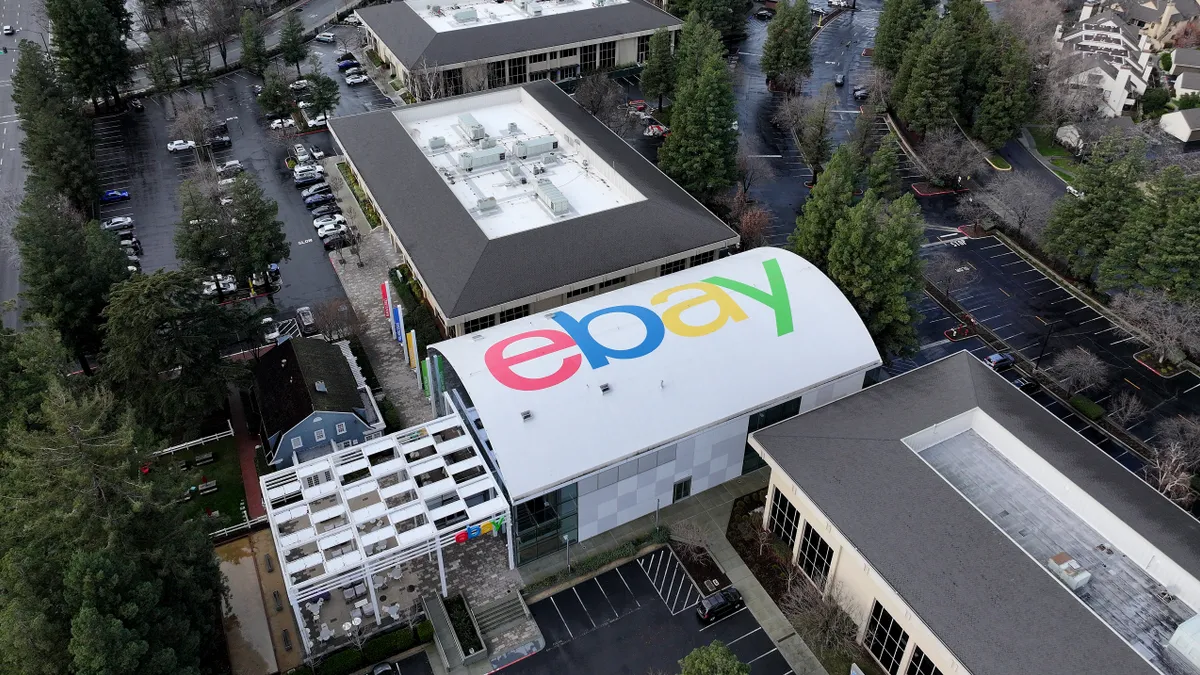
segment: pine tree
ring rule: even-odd
[[[1001,29],[1000,34],[1004,37],[997,41],[1001,51],[998,69],[988,82],[986,91],[974,117],[973,134],[992,148],[998,148],[1014,137],[1021,125],[1028,119],[1035,105],[1032,80],[1033,67],[1023,42],[1015,38],[1008,29]]]
[[[744,34],[744,6],[740,0],[689,0],[689,14],[693,12],[698,13],[702,19],[708,21],[718,32],[723,40],[732,39]]]
[[[777,7],[777,13],[767,28],[767,37],[763,47],[761,66],[764,74],[768,79],[781,82],[785,89],[792,90],[798,86],[800,78],[811,74],[812,62],[809,45],[810,45],[811,23],[809,7],[798,0],[783,0]]]
[[[132,65],[126,41],[129,24],[128,15],[123,11],[116,17],[103,0],[48,0],[44,8],[52,26],[52,41],[57,64],[64,78],[78,94],[96,101],[109,97],[119,100],[119,87],[131,79]]]
[[[722,60],[724,51],[719,34],[710,23],[703,19],[698,13],[693,11],[684,22],[676,55],[676,83],[674,89],[678,93],[682,85],[699,77],[703,65],[712,57]]]
[[[662,107],[664,97],[673,95],[676,81],[675,70],[675,58],[672,48],[672,33],[664,29],[657,29],[650,39],[648,56],[641,74],[640,83],[643,94],[647,97],[653,99],[658,99],[658,108]]]
[[[737,146],[737,131],[732,128],[736,119],[735,104],[728,72],[722,59],[710,51],[698,77],[686,81],[681,77],[671,115],[672,132],[659,151],[659,167],[682,186],[694,194],[707,196],[734,183],[737,176],[736,158]]]
[[[853,199],[854,179],[857,172],[857,161],[844,146],[839,146],[824,171],[820,174],[803,207],[803,212],[797,219],[797,227],[789,238],[789,246],[794,252],[822,270],[826,270],[830,244],[836,224],[849,210]]]
[[[900,54],[900,61],[890,94],[890,103],[893,107],[897,108],[903,104],[911,82],[913,70],[925,47],[930,41],[939,23],[936,13],[932,12],[927,12],[924,20],[912,34],[908,36],[908,40]]]
[[[204,38],[194,33],[190,33],[183,39],[181,57],[183,64],[184,77],[187,81],[190,89],[194,89],[200,93],[203,105],[207,106],[206,91],[212,88],[211,68],[211,60],[207,48],[200,43]]]
[[[991,88],[991,80],[999,69],[999,50],[1002,46],[996,35],[986,8],[980,0],[950,0],[947,4],[947,16],[953,20],[955,32],[954,42],[956,46],[955,55],[962,73],[957,94],[958,103],[957,110],[964,120],[973,120],[976,110],[984,96]]]
[[[1180,166],[1169,166],[1154,176],[1147,188],[1144,200],[1126,223],[1121,226],[1112,247],[1104,257],[1099,267],[1098,285],[1103,289],[1126,290],[1139,286],[1157,287],[1163,285],[1166,270],[1157,265],[1154,242],[1158,233],[1167,229],[1167,224],[1188,202],[1196,200],[1200,194],[1200,181],[1188,179]]]
[[[1200,194],[1196,181],[1192,181],[1190,196],[1168,212],[1164,226],[1154,231],[1149,249],[1143,259],[1146,284],[1165,290],[1174,301],[1200,301]]]
[[[170,64],[169,46],[166,40],[158,35],[152,35],[150,39],[149,47],[146,51],[146,71],[152,85],[158,92],[172,92],[177,81]]]
[[[953,19],[946,17],[939,22],[930,42],[923,47],[913,66],[904,99],[900,107],[900,114],[912,131],[922,133],[950,122],[956,109],[961,78],[960,64],[958,56],[957,33]]]
[[[868,168],[868,189],[873,190],[882,200],[892,200],[901,196],[902,188],[899,173],[898,142],[894,134],[889,133],[881,142],[879,147],[872,156]]]
[[[340,90],[337,82],[327,75],[318,72],[310,74],[307,78],[309,82],[308,92],[312,110],[320,114],[330,115],[336,108],[340,101]]]
[[[297,78],[301,76],[300,64],[308,57],[308,46],[304,40],[304,29],[297,14],[289,11],[285,16],[280,32],[280,38],[279,45],[280,55],[285,63],[295,65]]]
[[[246,12],[242,15],[241,24],[241,36],[242,52],[240,62],[248,71],[260,76],[264,71],[269,60],[267,54],[264,36],[256,18],[252,12]]]
[[[898,72],[913,35],[918,31],[926,20],[926,14],[929,9],[929,5],[926,0],[886,0],[879,21],[875,39],[872,60],[875,65],[894,75]]]

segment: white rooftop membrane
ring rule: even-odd
[[[623,4],[628,0],[511,0],[503,2],[488,1],[474,2],[440,3],[435,0],[409,0],[405,3],[435,31],[439,33],[488,25],[580,11],[605,6]]]

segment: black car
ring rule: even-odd
[[[375,665],[370,672],[370,675],[401,675],[398,666],[389,662],[382,662]]]
[[[210,124],[208,131],[210,135],[226,134],[229,132],[227,121],[223,120],[218,120]]]
[[[853,90],[853,97],[857,100],[861,101],[869,99],[870,94],[869,90],[861,88]]]
[[[697,616],[701,622],[707,624],[738,611],[745,606],[741,593],[735,588],[728,587],[700,600],[697,606]]]
[[[775,11],[768,8],[764,8],[755,13],[755,17],[760,20],[764,20],[764,21],[772,19],[775,15]]]
[[[206,142],[205,145],[214,149],[218,149],[227,148],[232,146],[232,142],[230,137],[226,135],[220,135],[209,138]]]
[[[317,333],[317,329],[313,313],[310,307],[305,306],[297,309],[297,322],[302,335],[313,335]]]
[[[296,188],[301,188],[315,184],[323,181],[325,179],[321,174],[313,174],[298,178],[294,178],[294,184]]]
[[[305,205],[310,210],[314,209],[321,205],[334,201],[335,197],[331,194],[326,193],[322,194],[318,194],[305,198]]]
[[[349,238],[342,234],[337,234],[329,237],[322,238],[323,245],[325,251],[332,251],[341,248],[346,248],[352,246],[352,243]]]
[[[834,82],[835,86],[842,87],[845,83],[845,78],[843,74],[836,74]]]
[[[341,214],[342,212],[341,208],[336,204],[325,204],[312,210],[311,215],[315,217],[319,217],[327,215]]]

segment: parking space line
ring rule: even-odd
[[[587,609],[586,605],[579,594],[576,587],[572,587],[572,590],[576,596],[580,603],[593,628],[596,628],[596,624],[590,615],[590,613]]]
[[[634,594],[631,588],[628,583],[624,578],[620,571],[619,566],[616,570],[618,575],[629,592],[634,599],[639,609],[641,607],[640,602],[637,598],[636,594]]]
[[[1113,325],[1106,329],[1100,330],[1092,334],[1094,335],[1098,335],[1118,329],[1120,327]]]
[[[1056,285],[1055,287],[1038,293],[1038,296],[1044,295],[1049,293],[1061,290],[1066,291],[1060,287]]]
[[[1005,256],[1008,255],[1015,254],[1011,251],[1007,251],[1007,252],[1002,253],[989,257],[992,259]]]
[[[1030,282],[1027,282],[1023,285],[1030,285],[1041,282],[1042,281],[1047,281],[1051,280],[1047,277],[1043,276],[1040,278]]]
[[[728,642],[726,646],[730,646],[741,640],[762,630],[761,625],[753,630],[729,642]]]
[[[1137,339],[1136,336],[1129,336],[1129,337],[1119,340],[1110,344],[1110,346]]]
[[[619,614],[616,610],[603,588],[596,577],[593,577],[592,581],[593,580],[599,588],[605,599],[614,613],[615,616],[619,618]]]
[[[1029,273],[1039,271],[1035,268],[1031,267],[1030,269],[1019,272],[1015,272],[1013,276],[1017,275]]]
[[[571,638],[574,639],[573,633],[567,624],[562,614],[555,601],[553,596],[551,596],[550,599],[563,624]]]
[[[1001,267],[1005,267],[1015,265],[1021,264],[1025,264],[1025,260],[1019,260],[1014,262],[1002,264]]]
[[[741,613],[742,612],[746,611],[747,607],[742,607],[742,608],[734,612],[719,620],[700,628],[698,632],[702,632],[719,624]]]
[[[778,648],[772,648],[771,650],[747,662],[747,665],[751,665],[756,661],[760,659],[773,653],[778,651]]]
[[[1060,299],[1061,300],[1054,301],[1050,304],[1057,304],[1068,301],[1076,298],[1073,298],[1075,297],[1070,295],[1066,298]]]
[[[1103,320],[1106,317],[1099,315],[1098,316],[1081,322],[1081,325],[1087,323],[1099,320]]]

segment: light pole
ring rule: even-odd
[[[1047,346],[1052,333],[1054,332],[1054,327],[1059,323],[1059,319],[1049,324],[1046,332],[1043,338],[1041,346],[1038,355],[1034,361],[1033,367],[1034,373],[1036,373]]]
[[[570,556],[570,543],[569,534],[567,534],[562,537],[565,543],[566,547],[566,559],[568,571],[571,571]]]

